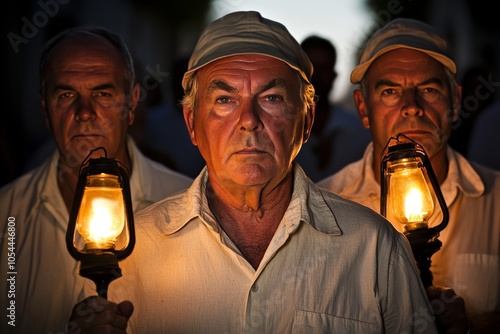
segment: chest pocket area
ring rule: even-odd
[[[381,333],[382,329],[377,324],[339,317],[331,315],[300,310],[296,310],[294,316],[292,331],[293,334],[305,334],[328,333],[361,333],[365,334],[374,333]]]

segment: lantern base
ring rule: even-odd
[[[430,270],[431,262],[431,256],[441,249],[442,243],[438,238],[439,234],[436,230],[424,228],[416,230],[408,231],[404,233],[409,242],[417,264],[424,287],[427,287],[432,285],[433,278]]]
[[[99,252],[82,259],[80,267],[80,275],[92,280],[96,285],[96,290],[99,296],[107,299],[107,293],[108,287],[111,281],[122,276],[121,271],[118,264],[118,260],[115,254],[110,252]]]
[[[427,222],[414,222],[412,223],[407,223],[409,224],[405,225],[404,230],[405,232],[409,232],[422,229],[427,229],[428,225]]]

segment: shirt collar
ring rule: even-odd
[[[294,163],[294,188],[289,206],[285,214],[285,221],[291,224],[289,227],[290,231],[298,227],[298,222],[303,222],[309,224],[318,231],[327,234],[341,235],[341,232],[335,217],[334,213],[325,201],[322,193],[318,187],[307,177],[301,167],[296,163]]]
[[[148,160],[138,148],[133,139],[129,136],[127,136],[127,150],[131,162],[132,170],[129,182],[130,182],[131,194],[134,212],[138,211],[146,205],[143,204],[147,202],[147,206],[157,201],[150,190],[154,188],[155,178],[150,177],[155,173],[150,169],[152,168],[148,161]]]
[[[454,201],[457,196],[459,190],[469,197],[479,197],[484,193],[485,187],[483,182],[478,174],[467,160],[462,155],[451,148],[447,147],[448,168],[447,177],[441,186],[441,190],[448,206]],[[362,164],[353,170],[364,170],[353,181],[341,191],[341,195],[353,199],[369,196],[380,196],[380,185],[376,182],[372,166],[373,160],[373,143],[371,142],[367,147],[361,160],[354,164]]]
[[[447,177],[441,186],[441,190],[448,206],[454,201],[458,194],[459,190],[469,197],[479,197],[485,192],[485,186],[481,178],[466,158],[464,158],[461,154],[449,147],[447,148],[448,168]]]
[[[297,229],[301,222],[307,223],[322,233],[340,235],[341,233],[334,214],[323,198],[322,194],[318,187],[310,180],[306,177],[304,172],[298,164],[294,163],[294,188],[289,206],[282,220],[282,224],[285,225],[283,230],[286,234],[290,234]],[[163,211],[168,213],[168,224],[164,224],[160,228],[165,234],[172,234],[178,231],[191,221],[198,217],[206,224],[215,230],[219,230],[218,224],[214,216],[209,207],[206,195],[206,187],[208,179],[208,172],[205,166],[188,190],[169,199],[166,210]],[[158,220],[165,222],[165,216]],[[176,209],[180,207],[184,210]]]
[[[357,171],[362,170],[362,173],[355,176],[353,182],[349,183],[340,193],[341,196],[356,200],[356,198],[364,197],[368,196],[373,197],[380,197],[380,186],[375,178],[373,168],[373,142],[370,142],[364,152],[362,159],[348,166],[348,167],[353,169],[353,176]]]
[[[31,210],[33,211],[38,210],[38,206],[43,204],[50,210],[53,215],[59,218],[55,220],[63,229],[67,229],[67,222],[69,218],[69,214],[59,189],[57,179],[60,172],[58,168],[59,160],[59,151],[56,149],[50,158],[45,161],[43,165],[41,165],[37,171],[37,173],[41,173],[38,179],[42,182],[37,182],[35,186],[38,188],[36,190],[39,195],[37,202]]]
[[[148,194],[143,189],[151,189],[151,178],[147,178],[143,177],[145,172],[145,168],[148,168],[144,164],[144,159],[142,159],[143,155],[138,149],[132,138],[129,135],[127,138],[127,150],[131,164],[132,172],[131,172],[129,181],[131,190],[131,197],[134,208],[133,209],[135,213],[138,209],[139,204],[143,201],[148,200]]]

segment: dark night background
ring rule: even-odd
[[[34,1],[1,1],[2,61],[2,106],[0,110],[0,186],[12,180],[34,166],[30,164],[43,143],[50,138],[38,100],[38,61],[44,42],[64,28],[81,25],[96,25],[105,27],[121,35],[130,48],[136,62],[138,80],[145,79],[149,69],[159,68],[163,72],[173,73],[176,68],[172,65],[179,57],[188,56],[201,31],[208,22],[211,0],[183,0],[171,1],[149,0],[46,0]],[[391,15],[391,19],[399,16],[418,18],[431,23],[448,37],[452,44],[459,71],[458,79],[464,86],[464,96],[473,97],[474,105],[470,105],[463,117],[463,122],[452,139],[452,145],[461,150],[467,137],[470,126],[481,109],[497,98],[500,79],[500,21],[491,1],[483,0],[468,0],[458,1],[448,0],[432,1],[402,0],[397,2],[402,11]],[[382,22],[388,7],[394,4],[395,0],[385,1],[365,0],[367,9]],[[144,106],[170,94],[173,90],[168,81],[159,82],[157,90],[148,92],[149,96],[143,102]],[[494,83],[488,86],[490,94],[486,97],[474,98],[478,88],[484,93],[485,82]],[[230,5],[238,0],[215,0],[218,6]],[[359,46],[365,41],[359,40]]]

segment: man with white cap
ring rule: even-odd
[[[193,53],[184,77],[184,116],[193,143],[197,145],[207,165],[187,191],[153,205],[136,216],[136,249],[123,263],[123,276],[110,286],[109,297],[118,304],[91,296],[75,306],[68,328],[79,333],[109,330],[149,333],[171,332],[176,333],[436,333],[433,315],[406,239],[379,215],[365,207],[318,188],[294,161],[303,142],[307,140],[314,120],[314,89],[310,83],[312,67],[305,53],[283,25],[265,18],[256,12],[235,12],[215,21],[205,29]]]
[[[322,181],[318,185],[378,211],[380,210],[380,164],[384,148],[390,138],[402,133],[421,144],[429,156],[447,205],[450,217],[448,225],[440,234],[439,239],[443,244],[441,249],[432,256],[431,270],[434,285],[452,287],[464,300],[473,332],[500,327],[500,174],[467,160],[447,145],[451,131],[460,114],[461,88],[455,81],[457,68],[448,51],[447,43],[433,27],[414,19],[396,19],[379,29],[367,43],[358,66],[351,72],[351,82],[360,86],[353,92],[358,114],[366,128],[370,129],[372,141],[368,146],[362,159],[347,166],[337,173]],[[430,219],[430,227],[439,224],[440,217],[436,215]],[[396,229],[402,231],[402,225],[397,222],[392,222]]]

